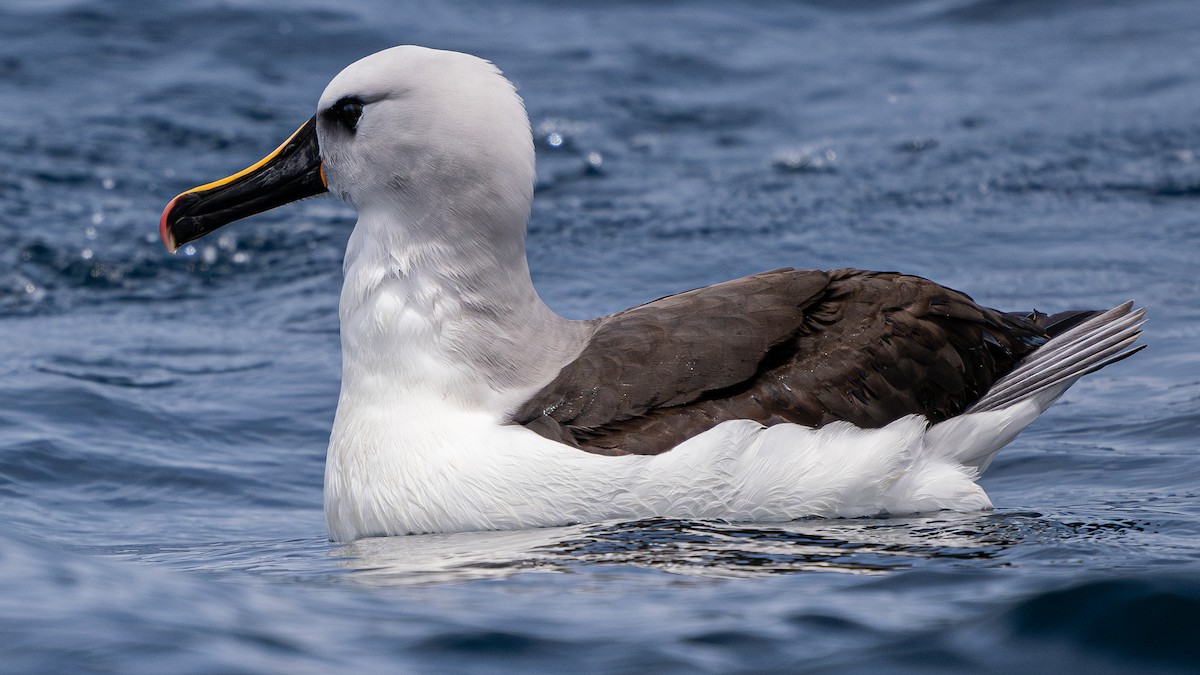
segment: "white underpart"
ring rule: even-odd
[[[865,430],[840,422],[815,430],[788,424],[767,428],[748,420],[726,422],[659,456],[599,456],[550,441],[522,427],[505,424],[508,415],[577,355],[590,336],[591,324],[559,318],[541,302],[530,281],[524,251],[524,231],[532,197],[533,149],[524,108],[511,86],[489,63],[464,55],[405,46],[376,54],[349,67],[328,86],[318,107],[322,111],[348,95],[367,103],[353,135],[319,116],[318,131],[329,190],[357,208],[360,218],[348,244],[341,304],[344,379],[326,465],[325,506],[330,536],[339,542],[380,535],[537,527],[651,515],[779,522],[805,516],[845,517],[951,509],[968,511],[991,508],[989,499],[974,481],[996,453],[1092,365],[1071,356],[1091,344],[1088,331],[1073,336],[1083,347],[1043,348],[1050,357],[1013,382],[1004,382],[1000,404],[929,427],[921,416],[905,417],[881,429]]]
[[[748,420],[726,422],[661,455],[610,457],[586,453],[546,439],[522,427],[501,425],[490,415],[464,412],[436,401],[409,402],[402,416],[390,405],[373,405],[343,397],[327,463],[326,511],[331,537],[340,541],[380,535],[537,527],[654,516],[777,522],[806,516],[847,517],[951,510],[973,511],[991,508],[991,502],[976,482],[979,463],[988,461],[1051,402],[1031,399],[1002,410],[961,416],[930,428],[920,416],[905,417],[881,429],[863,430],[842,422],[815,429],[788,424],[765,427]]]

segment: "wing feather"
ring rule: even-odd
[[[1011,370],[1015,363],[1046,340],[1046,333],[1032,321],[981,307],[964,294],[915,276],[854,270],[828,272],[781,269],[666,297],[601,319],[586,349],[512,416],[514,421],[553,439],[603,454],[655,454],[667,451],[685,439],[728,419],[751,419],[767,425],[788,422],[818,426],[844,419],[862,427],[879,427],[907,414],[920,413],[935,421],[955,415],[980,398],[997,378]]]

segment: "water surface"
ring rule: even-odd
[[[0,565],[0,648],[5,670],[122,672],[510,670],[709,671],[1194,671],[1200,663],[1200,506],[1200,355],[1200,13],[1191,2],[1002,2],[990,1],[750,3],[459,3],[192,1],[161,5],[115,2],[13,2],[0,9]],[[321,503],[323,459],[341,374],[336,313],[341,257],[354,214],[329,199],[310,200],[234,226],[171,257],[157,240],[157,214],[174,193],[253,163],[309,116],[326,81],[351,60],[400,42],[463,50],[492,59],[521,87],[538,141],[539,181],[529,238],[531,265],[544,299],[568,317],[595,316],[676,291],[781,266],[899,270],[928,276],[1002,309],[1107,307],[1133,297],[1151,309],[1146,352],[1086,379],[1000,455],[982,482],[998,508],[991,513],[753,525],[656,519],[539,530],[327,542]]]

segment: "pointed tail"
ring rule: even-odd
[[[1128,357],[1141,350],[1146,345],[1134,346],[1145,320],[1145,308],[1134,309],[1131,300],[1106,312],[1097,314],[1056,335],[1044,345],[1021,361],[1013,370],[997,381],[985,395],[964,412],[968,414],[1002,409],[1041,394],[1043,410],[1072,384],[1083,376]]]

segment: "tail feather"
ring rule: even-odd
[[[1094,315],[1059,333],[1043,346],[1028,356],[1015,368],[994,384],[984,396],[964,412],[968,414],[1002,409],[1055,387],[1059,388],[1058,395],[1081,377],[1132,355],[1145,346],[1133,347],[1145,321],[1145,308],[1134,309],[1131,301],[1108,311]],[[1078,320],[1080,314],[1075,313],[1067,321]],[[1056,395],[1047,400],[1046,406],[1054,399]]]

